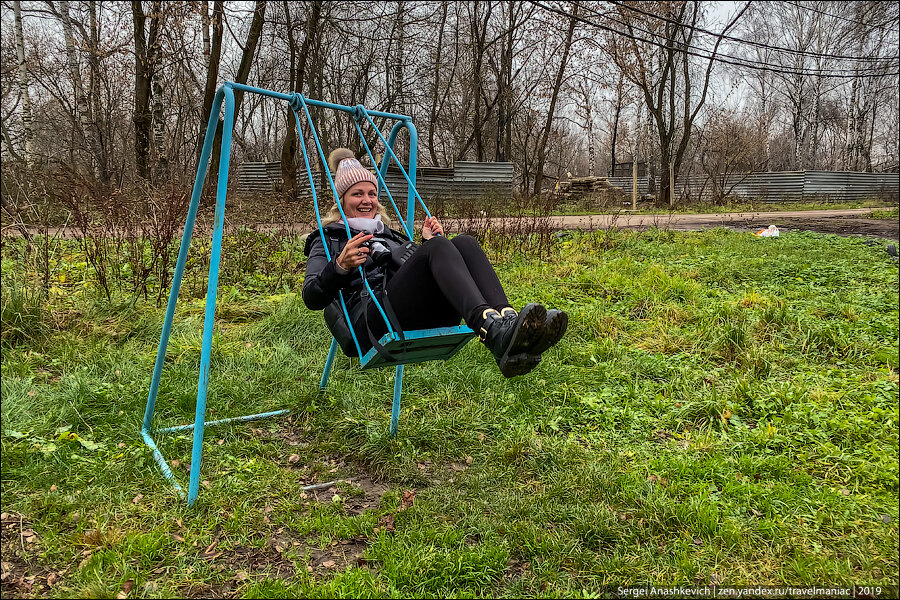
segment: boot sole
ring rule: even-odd
[[[504,364],[500,368],[501,373],[507,378],[511,378],[517,376],[526,374],[535,368],[541,361],[541,356],[523,353],[506,357]]]
[[[529,351],[532,354],[539,355],[558,343],[566,332],[568,323],[568,316],[566,312],[562,311],[550,311],[554,313],[550,316],[549,321],[544,329],[542,337]]]
[[[511,377],[527,373],[540,363],[540,356],[535,356],[527,351],[544,338],[543,325],[546,318],[546,310],[541,304],[528,304],[519,312],[520,318],[512,342],[498,363],[501,373],[507,377]]]

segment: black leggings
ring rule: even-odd
[[[499,310],[510,305],[498,277],[477,240],[468,235],[458,235],[451,240],[439,235],[425,242],[390,279],[386,287],[389,301],[403,330],[411,330],[455,326],[463,319],[476,332],[483,322],[483,311],[491,308]],[[387,331],[384,321],[374,304],[370,303],[368,309],[369,326],[377,338]],[[355,328],[357,332],[365,332],[364,326]]]

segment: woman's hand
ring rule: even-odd
[[[357,234],[348,241],[336,259],[336,263],[346,271],[350,271],[364,263],[370,251],[370,248],[362,245],[372,239],[375,236],[362,232]]]
[[[431,216],[426,218],[422,229],[422,235],[424,240],[428,240],[437,235],[443,235],[443,228],[439,221],[435,217]]]

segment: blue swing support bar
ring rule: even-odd
[[[431,216],[415,186],[417,147],[417,132],[409,116],[365,109],[361,104],[353,107],[309,99],[297,93],[287,94],[227,81],[216,93],[207,127],[177,260],[143,420],[141,434],[162,472],[180,496],[186,495],[151,435],[193,430],[193,438],[187,502],[190,507],[198,498],[205,427],[267,418],[287,414],[291,410],[285,409],[206,422],[206,404],[210,371],[215,310],[224,226],[224,215],[235,112],[234,90],[259,94],[288,102],[294,115],[312,195],[319,232],[324,237],[317,192],[298,112],[303,111],[334,197],[337,198],[334,182],[309,111],[310,106],[350,113],[363,145],[373,165],[377,163],[359,125],[364,118],[385,146],[386,154],[375,172],[380,193],[383,189],[396,212],[408,238],[412,239],[416,206],[420,204],[426,215]],[[194,424],[152,429],[161,377],[178,298],[218,120],[224,104],[224,118],[216,195],[216,200]],[[395,331],[366,279],[363,267],[358,267],[365,285],[387,326],[387,332],[379,342],[400,359],[386,359],[373,348],[364,354],[353,331],[353,335],[362,369],[395,366],[395,371],[390,434],[395,437],[398,426],[404,365],[423,361],[449,359],[475,335],[468,326],[448,327],[399,333]],[[408,185],[407,212],[405,220],[389,190],[385,179],[391,159],[395,161]],[[393,150],[399,131],[404,128],[408,131],[410,143],[408,171]],[[337,340],[332,340],[319,385],[320,392],[325,390],[338,348]],[[396,121],[386,139],[373,121],[372,116]],[[350,321],[343,295],[339,295],[346,320]],[[350,235],[341,206],[338,201],[339,210]],[[326,257],[331,258],[326,244]]]

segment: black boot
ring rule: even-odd
[[[564,311],[552,309],[547,312],[542,328],[542,335],[538,342],[530,349],[530,354],[540,355],[561,340],[567,328],[568,320],[568,314]]]
[[[509,378],[529,372],[540,362],[540,356],[529,352],[544,336],[544,324],[547,313],[545,308],[539,304],[527,304],[518,315],[511,313],[505,316],[493,310],[485,313],[485,321],[480,330],[480,338],[492,353],[503,375]]]
[[[541,333],[537,338],[533,346],[527,349],[528,353],[534,355],[540,355],[551,347],[559,342],[567,329],[568,319],[567,313],[559,310],[552,309],[546,312],[546,316],[542,325]],[[507,318],[511,316],[514,318],[518,315],[512,307],[504,307],[500,313],[502,317]]]

